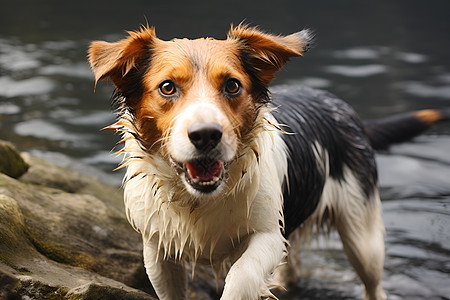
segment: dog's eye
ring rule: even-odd
[[[230,78],[225,82],[225,86],[224,88],[226,93],[231,96],[238,96],[241,91],[241,84],[238,80],[234,78]]]
[[[170,96],[176,93],[177,90],[174,82],[170,80],[164,80],[159,86],[159,90],[162,95],[166,96]]]

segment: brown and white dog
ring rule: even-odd
[[[123,136],[126,172],[124,181],[126,214],[133,228],[143,235],[145,269],[160,299],[185,299],[187,277],[185,270],[185,262],[210,265],[217,275],[228,265],[222,299],[227,300],[248,299],[252,300],[273,296],[270,290],[276,283],[274,279],[276,272],[286,259],[289,236],[298,228],[306,236],[327,224],[334,226],[340,234],[345,252],[365,287],[364,299],[384,299],[385,295],[380,285],[384,259],[384,229],[381,213],[374,153],[371,143],[377,136],[376,126],[372,124],[365,128],[351,108],[331,94],[304,87],[281,86],[268,91],[268,86],[275,74],[290,57],[303,55],[312,40],[310,31],[305,30],[286,36],[275,36],[247,26],[231,27],[226,40],[216,40],[212,38],[160,40],[156,37],[154,28],[145,27],[114,43],[96,41],[91,44],[89,58],[96,82],[109,77],[116,88],[116,100],[120,105],[118,122],[109,127],[120,131]],[[436,111],[430,111],[422,118],[435,121],[442,116]],[[401,119],[423,124],[416,113]]]

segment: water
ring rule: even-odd
[[[86,51],[90,40],[115,40],[125,36],[124,30],[133,30],[146,21],[155,26],[160,38],[212,36],[224,39],[229,22],[236,24],[244,20],[276,33],[288,33],[311,27],[317,34],[315,47],[303,58],[293,59],[281,73],[275,83],[303,84],[332,91],[353,105],[363,118],[373,118],[420,108],[437,108],[450,106],[450,20],[447,16],[450,6],[450,1],[376,1],[372,2],[323,0],[319,1],[233,2],[214,3],[207,1],[188,2],[179,0],[156,4],[149,1],[75,1],[64,3],[48,0],[44,1],[11,1],[3,5],[0,14],[0,138],[13,141],[20,149],[98,177],[113,184],[119,184],[122,174],[112,171],[120,159],[109,153],[118,138],[110,131],[99,131],[114,120],[109,101],[113,88],[105,83],[99,84],[94,94],[94,80],[86,61]],[[389,152],[378,155],[383,199],[384,217],[387,229],[387,254],[383,284],[392,299],[449,299],[450,261],[449,231],[450,225],[450,123],[438,126],[415,142],[397,146]],[[302,255],[304,271],[302,279],[283,299],[358,299],[362,290],[343,254],[339,241],[333,235],[331,241]]]

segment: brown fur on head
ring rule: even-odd
[[[286,62],[290,57],[301,56],[309,49],[312,38],[312,34],[309,30],[305,30],[286,36],[277,36],[265,33],[256,28],[252,28],[244,25],[240,25],[237,27],[232,26],[228,34],[228,39],[235,39],[239,45],[241,53],[241,61],[249,75],[254,77],[254,84],[255,96],[259,97],[258,101],[268,100],[266,92],[267,87],[274,78],[276,72],[281,69]],[[257,88],[261,89],[259,92]]]
[[[259,103],[269,102],[267,87],[274,77],[275,72],[279,70],[290,57],[302,55],[307,48],[310,39],[308,31],[303,31],[286,36],[275,36],[247,26],[241,25],[230,29],[226,40],[217,40],[209,38],[192,40],[184,39],[174,39],[170,41],[164,41],[157,38],[153,27],[142,27],[140,31],[130,32],[127,38],[113,43],[97,41],[92,43],[89,50],[89,60],[97,82],[103,79],[110,78],[122,100],[122,105],[131,113],[137,133],[141,138],[145,148],[150,152],[161,148],[160,139],[171,136],[175,120],[193,104],[200,100],[211,103],[223,113],[223,117],[217,117],[195,114],[186,122],[218,122],[224,129],[224,137],[235,147],[233,140],[243,138],[253,126]],[[239,94],[233,95],[226,92],[226,85],[229,79],[237,79],[241,86]],[[176,93],[170,96],[161,94],[161,84],[168,80],[175,84]],[[171,150],[161,149],[164,153]]]

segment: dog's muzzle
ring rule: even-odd
[[[218,147],[218,146],[221,141],[223,133],[222,127],[217,123],[198,122],[189,126],[187,132],[190,142],[194,145],[196,152],[195,159],[193,159],[184,163],[173,162],[179,174],[184,174],[187,183],[196,190],[203,193],[210,193],[216,190],[223,180],[226,167],[226,163],[221,159],[222,155]]]

